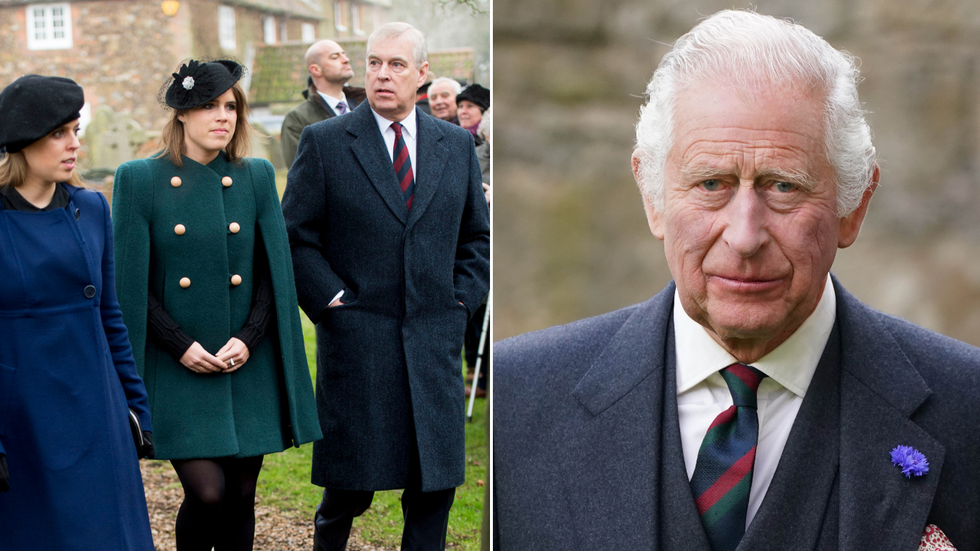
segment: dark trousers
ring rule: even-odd
[[[407,487],[402,496],[402,506],[404,525],[401,549],[405,551],[441,551],[445,549],[449,513],[455,497],[455,488],[422,493],[420,483]],[[322,501],[316,509],[314,544],[315,551],[345,551],[353,519],[367,511],[372,501],[375,492],[324,488]]]

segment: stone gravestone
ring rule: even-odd
[[[141,144],[147,140],[147,134],[136,121],[125,115],[119,115],[106,106],[101,106],[96,109],[91,121],[85,129],[85,139],[88,150],[88,161],[89,171],[108,171],[113,172],[119,165],[136,157],[135,153]]]

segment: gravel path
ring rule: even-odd
[[[183,495],[178,478],[167,461],[140,461],[155,547],[157,551],[175,551],[173,526]],[[284,512],[273,507],[264,505],[257,498],[256,509],[256,530],[254,544],[255,551],[311,551],[313,538],[312,516],[288,511]],[[393,548],[376,547],[360,541],[355,529],[347,546],[347,551],[397,551]]]

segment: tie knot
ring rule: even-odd
[[[732,396],[734,404],[738,407],[742,407],[757,408],[757,391],[761,380],[767,376],[754,367],[739,363],[735,363],[722,370],[721,374],[728,386]]]
[[[341,101],[337,104],[337,108],[338,114],[345,114],[347,110],[347,106],[346,106],[345,102]]]
[[[400,123],[396,122],[391,124],[391,127],[394,131],[396,135],[396,139],[402,135],[402,126]]]

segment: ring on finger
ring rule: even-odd
[[[230,362],[231,367],[234,367],[235,365],[235,361],[233,357],[232,359],[231,357]]]

